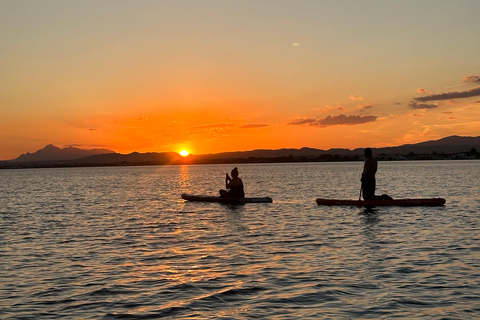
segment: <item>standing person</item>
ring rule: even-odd
[[[378,165],[377,160],[373,156],[371,148],[367,148],[363,151],[366,158],[364,164],[364,168],[362,174],[361,180],[362,184],[363,196],[364,200],[372,200],[376,199],[375,194],[376,182],[375,175],[377,171]]]
[[[243,198],[245,197],[244,193],[244,189],[243,182],[238,176],[239,175],[237,167],[235,167],[231,172],[231,177],[230,177],[227,172],[225,181],[226,189],[228,190],[223,190],[223,189],[219,191],[221,197],[226,198]]]

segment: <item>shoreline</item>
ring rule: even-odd
[[[0,161],[0,169],[22,169],[45,168],[68,168],[91,167],[109,167],[132,166],[151,166],[174,165],[192,165],[215,164],[251,164],[274,163],[315,163],[320,162],[324,163],[347,162],[362,162],[365,158],[358,156],[350,156],[328,155],[327,157],[323,156],[317,157],[287,157],[267,158],[259,157],[216,159],[202,159],[198,157],[195,159],[176,159],[172,161],[133,161],[111,162],[82,162],[79,160],[61,161],[25,162]],[[379,161],[385,162],[396,161],[435,161],[450,160],[454,161],[469,160],[480,160],[479,155],[474,156],[461,153],[460,154],[442,155],[413,155],[408,156],[394,155],[382,155],[375,157]]]

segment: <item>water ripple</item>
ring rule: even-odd
[[[197,193],[210,193],[210,187],[219,184],[214,173],[228,171],[228,166],[190,166],[56,169],[1,171],[0,178],[6,187],[0,198],[6,205],[0,207],[0,318],[13,319],[368,319],[376,318],[473,319],[480,317],[480,265],[478,261],[479,203],[474,184],[480,177],[479,162],[457,162],[381,163],[380,187],[396,197],[412,196],[412,188],[426,196],[445,196],[448,204],[442,208],[380,208],[368,213],[358,208],[318,207],[314,202],[315,196],[351,198],[358,194],[357,185],[350,187],[351,181],[357,181],[361,163],[331,164],[298,164],[247,165],[241,170],[249,193],[271,195],[275,203],[241,206],[185,203],[178,196],[194,186]],[[454,173],[448,185],[439,185],[438,180],[446,169]],[[311,180],[318,184],[312,192]]]

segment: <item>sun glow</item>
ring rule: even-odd
[[[179,152],[180,155],[184,157],[185,157],[189,155],[189,152],[185,150],[183,150]]]

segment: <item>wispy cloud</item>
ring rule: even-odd
[[[343,125],[353,125],[366,123],[375,121],[378,118],[375,116],[365,116],[347,115],[341,114],[337,116],[330,116],[330,115],[325,118],[318,121],[318,125],[320,126]]]
[[[413,109],[431,109],[436,108],[439,106],[435,104],[418,103],[415,101],[411,101],[409,104],[409,106]]]
[[[252,123],[254,124],[246,124],[239,126],[239,128],[244,129],[250,129],[266,127],[269,125],[267,124],[258,124]]]
[[[290,125],[302,125],[311,124],[317,122],[317,120],[315,119],[310,118],[306,119],[302,119],[298,120],[288,123]]]
[[[466,91],[456,92],[451,92],[440,94],[435,94],[423,97],[419,97],[413,99],[419,101],[425,102],[428,101],[443,100],[458,99],[472,97],[476,96],[480,96],[480,87],[477,87]]]
[[[467,82],[465,83],[472,82],[480,82],[480,77],[478,76],[466,76],[463,78],[463,82]]]
[[[241,125],[237,125],[230,123],[222,123],[218,124],[202,125],[191,127],[191,131],[187,132],[187,134],[206,134],[204,133],[213,134],[218,134],[224,132],[228,129],[233,129],[237,128],[242,129],[253,129],[267,127],[269,126],[269,124],[263,123],[248,123]]]
[[[359,101],[363,100],[363,98],[361,96],[357,97],[355,97],[352,93],[350,97],[349,96],[350,100]]]
[[[102,117],[104,118],[88,119],[84,121],[87,123],[123,123],[141,121],[147,121],[151,120],[151,119],[145,116],[136,116],[138,117],[134,117],[119,119],[121,118],[116,119],[112,118],[108,118]]]
[[[373,108],[373,106],[368,104],[364,105],[361,105],[357,107],[359,113],[362,114],[366,114],[369,109]]]
[[[353,125],[362,124],[375,121],[377,118],[377,116],[367,116],[347,115],[342,114],[335,116],[330,115],[324,118],[319,120],[310,118],[311,119],[303,119],[295,121],[289,123],[289,125],[306,125],[319,127],[323,127],[339,125]]]
[[[191,128],[193,129],[218,129],[230,127],[236,126],[233,124],[213,124],[211,125],[205,125],[195,126]]]
[[[369,109],[373,108],[373,106],[368,104],[364,105],[360,105],[358,108],[361,110]]]
[[[235,127],[235,124],[224,123],[222,124],[201,125],[197,126],[191,127],[192,131],[187,132],[187,134],[198,134],[211,133],[215,133],[222,132],[222,131],[231,127]]]

